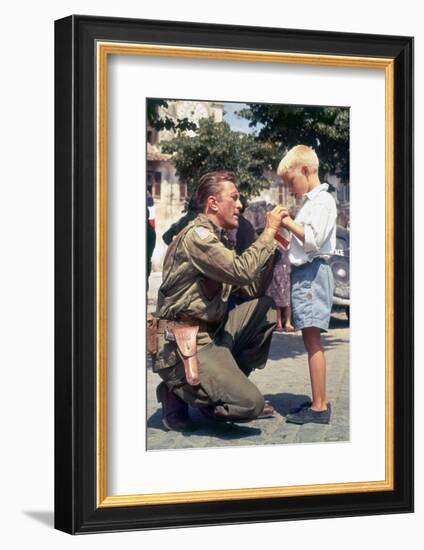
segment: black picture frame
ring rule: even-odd
[[[140,529],[258,522],[408,512],[413,509],[413,38],[329,32],[83,16],[72,16],[55,21],[55,527],[71,534]],[[393,316],[395,324],[393,347],[393,396],[393,490],[371,491],[189,503],[136,505],[101,507],[98,500],[96,412],[97,408],[96,351],[97,309],[96,218],[97,205],[96,186],[96,45],[98,41],[311,54],[365,58],[386,58],[394,63],[393,132],[393,201],[396,206],[394,214],[394,279]]]

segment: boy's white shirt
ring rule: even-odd
[[[304,195],[302,199],[302,205],[295,219],[295,222],[304,226],[305,238],[304,243],[293,234],[290,244],[289,253],[290,264],[297,266],[310,262],[317,257],[327,259],[334,254],[336,246],[336,225],[337,211],[334,198],[327,191],[329,186],[324,182]]]

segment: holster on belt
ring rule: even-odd
[[[197,334],[199,330],[199,324],[189,324],[182,322],[172,322],[172,331],[175,337],[179,354],[183,362],[187,381],[191,385],[196,385],[200,384],[200,380],[197,356]]]
[[[156,356],[158,349],[157,323],[157,319],[151,315],[153,314],[148,313],[147,318],[147,350],[152,356]]]

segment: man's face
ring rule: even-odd
[[[286,170],[282,176],[283,180],[287,183],[289,188],[289,192],[294,194],[298,198],[302,198],[303,195],[309,191],[308,172],[306,167],[298,167]]]
[[[233,229],[239,227],[239,217],[242,206],[239,193],[233,182],[229,181],[223,181],[221,184],[221,193],[214,201],[216,221],[217,221],[218,225],[224,229]]]

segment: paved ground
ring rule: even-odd
[[[166,432],[162,427],[160,420],[160,409],[155,397],[155,389],[161,379],[148,368],[147,379],[148,418],[147,427],[147,446],[149,450],[158,449],[239,446],[332,441],[345,441],[349,439],[349,326],[344,314],[333,315],[330,331],[323,336],[327,360],[327,387],[328,397],[332,404],[333,413],[330,425],[309,424],[302,426],[286,423],[285,416],[288,410],[300,403],[310,396],[310,386],[306,355],[300,333],[290,334],[274,334],[269,358],[266,368],[252,373],[251,378],[277,411],[274,418],[253,421],[247,424],[217,424],[199,415],[195,409],[190,408],[190,414],[198,426],[196,431],[188,435],[174,432]]]

